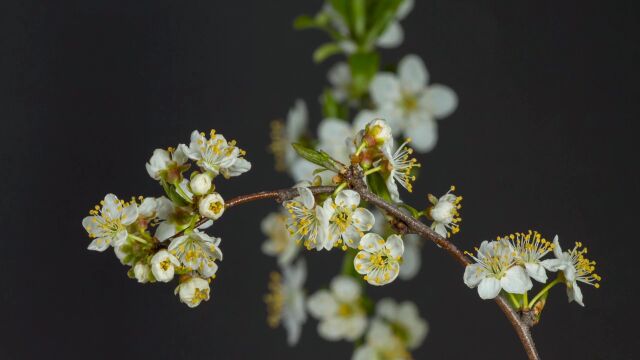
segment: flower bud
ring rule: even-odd
[[[366,125],[365,130],[364,136],[367,141],[370,142],[369,146],[380,146],[389,142],[392,141],[392,133],[391,129],[385,120],[381,119],[375,119]]]
[[[137,279],[139,283],[145,283],[149,281],[151,271],[149,265],[145,264],[141,262],[137,262],[133,269],[135,278]]]
[[[175,271],[174,266],[179,266],[180,264],[177,258],[166,250],[161,250],[153,256],[151,260],[151,270],[153,274],[157,281],[164,282],[168,282],[172,280],[174,276]]]
[[[201,278],[195,277],[191,277],[180,283],[180,285],[175,289],[175,293],[179,294],[180,301],[184,303],[191,308],[198,306],[203,300],[205,301],[209,300],[209,294],[210,290],[208,281]]]
[[[223,199],[220,194],[215,192],[208,195],[201,199],[199,203],[199,211],[201,216],[214,220],[216,220],[221,217],[223,213],[225,208],[225,204]]]
[[[207,174],[197,174],[191,178],[190,185],[191,191],[196,195],[203,195],[209,192],[212,186],[212,182],[211,177]]]

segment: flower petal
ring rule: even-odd
[[[391,21],[387,27],[377,40],[376,45],[382,48],[393,48],[397,47],[403,43],[404,37],[404,32],[398,21]]]
[[[304,187],[297,187],[302,202],[305,207],[309,209],[313,208],[315,204],[315,200],[313,194],[308,188]]]
[[[426,108],[437,120],[448,116],[457,108],[458,100],[456,93],[450,88],[446,86],[438,84],[432,84],[420,99],[420,104]]]
[[[522,294],[531,289],[532,287],[532,283],[525,271],[521,266],[513,266],[505,272],[505,274],[500,280],[500,284],[502,288],[506,291],[510,293],[517,294]]]
[[[370,93],[373,100],[377,105],[381,105],[389,103],[394,103],[399,100],[401,96],[400,87],[398,80],[394,74],[383,72],[384,73],[379,73],[375,76],[370,85]]]
[[[110,239],[106,237],[101,237],[103,238],[97,238],[92,241],[88,246],[87,248],[90,250],[102,252],[106,250],[109,247],[110,243]]]
[[[411,145],[417,152],[424,153],[431,151],[436,145],[438,137],[437,128],[437,124],[429,113],[415,113],[410,117],[404,132],[405,136],[412,139]]]
[[[404,251],[404,244],[401,237],[399,235],[393,234],[388,237],[385,246],[389,249],[391,256],[397,259],[401,257],[403,255]]]
[[[353,226],[362,231],[369,231],[375,224],[375,216],[368,210],[364,208],[358,208],[352,213]]]
[[[310,296],[308,300],[307,305],[309,312],[314,318],[322,319],[332,315],[336,312],[338,308],[338,304],[328,290],[319,290],[319,291]]]
[[[338,301],[350,303],[356,301],[360,297],[361,291],[361,287],[359,283],[355,281],[354,277],[344,276],[337,276],[331,281],[330,286],[332,292],[334,296]]]
[[[464,282],[469,288],[473,288],[477,286],[487,275],[485,269],[479,264],[471,264],[466,266],[465,271],[463,277]]]
[[[410,94],[415,94],[422,90],[427,84],[429,75],[422,59],[416,55],[412,54],[409,54],[402,59],[398,65],[398,75],[403,92],[404,91]]]
[[[547,279],[545,268],[540,264],[524,263],[526,271],[529,276],[537,281],[542,283],[546,283]]]
[[[500,292],[501,288],[500,281],[493,277],[486,277],[481,280],[478,286],[478,292],[479,296],[483,299],[494,299]]]
[[[360,196],[357,192],[352,190],[346,189],[337,194],[335,198],[335,204],[340,207],[344,207],[348,208],[357,207],[360,203]]]
[[[377,251],[381,249],[385,246],[385,240],[379,235],[375,233],[367,233],[361,238],[360,243],[360,247],[364,250],[371,253]]]

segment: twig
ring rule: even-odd
[[[406,225],[411,232],[431,241],[449,253],[460,265],[467,266],[472,262],[450,241],[434,232],[431,228],[422,222],[403,212],[396,206],[387,202],[367,189],[362,179],[362,173],[360,169],[353,167],[343,170],[342,176],[348,181],[351,188],[359,193],[362,198],[369,203],[383,210],[389,215]],[[504,297],[498,296],[495,301],[514,328],[530,360],[536,360],[540,359],[532,337],[530,331],[531,322],[525,314],[521,317],[519,313],[511,307]],[[267,191],[238,196],[227,201],[225,207],[229,208],[257,200],[272,199],[281,202],[295,198],[298,194],[297,189],[292,188]],[[324,194],[331,193],[335,190],[336,186],[317,186],[308,188],[315,194]],[[205,218],[200,220],[195,224],[196,228],[209,220]],[[172,236],[170,240],[183,234],[184,230]]]

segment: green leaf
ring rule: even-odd
[[[391,197],[388,190],[385,182],[382,176],[378,173],[368,174],[367,179],[366,179],[370,189],[373,193],[379,196],[388,202],[392,203]]]
[[[379,56],[375,53],[353,53],[348,59],[350,68],[352,75],[352,84],[354,95],[358,97],[364,94],[368,91],[369,84],[374,75],[377,73],[379,65]]]
[[[327,58],[331,56],[342,52],[342,48],[336,43],[330,42],[331,43],[326,43],[320,46],[314,51],[313,55],[313,59],[317,64],[323,61]]]
[[[293,25],[294,29],[299,30],[314,28],[319,26],[316,21],[317,20],[308,15],[300,15],[294,19]]]
[[[359,39],[363,36],[366,30],[366,9],[365,0],[351,0],[351,24],[352,22],[355,37]]]
[[[373,11],[370,17],[371,18],[370,25],[364,42],[364,46],[371,47],[375,41],[387,27],[394,18],[398,8],[404,0],[381,0],[377,1],[377,5],[372,7]]]
[[[161,184],[167,196],[171,201],[180,206],[184,206],[188,204],[181,196],[177,193],[174,185],[170,184],[163,180],[160,180]]]
[[[322,151],[318,151],[304,146],[303,144],[293,143],[292,145],[298,155],[310,162],[337,173],[339,172],[343,165],[338,162],[329,156],[326,152]]]
[[[349,0],[330,0],[331,5],[334,10],[343,17],[343,18],[345,22],[350,27],[349,5],[348,7]]]

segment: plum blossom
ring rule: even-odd
[[[136,202],[126,203],[112,194],[107,194],[104,199],[100,202],[100,206],[96,205],[95,209],[90,211],[90,216],[85,217],[82,222],[84,227],[88,233],[90,238],[95,239],[89,244],[88,249],[102,252],[111,245],[115,247],[122,245],[129,235],[126,227],[135,222],[138,216],[138,210]]]
[[[272,272],[269,287],[270,293],[266,295],[264,299],[267,305],[268,316],[267,321],[270,326],[274,328],[281,324],[287,330],[287,341],[290,346],[296,345],[300,337],[303,325],[306,321],[307,317],[305,306],[305,294],[303,286],[306,279],[306,264],[304,259],[300,259],[293,265],[287,264],[282,267],[283,274]]]

